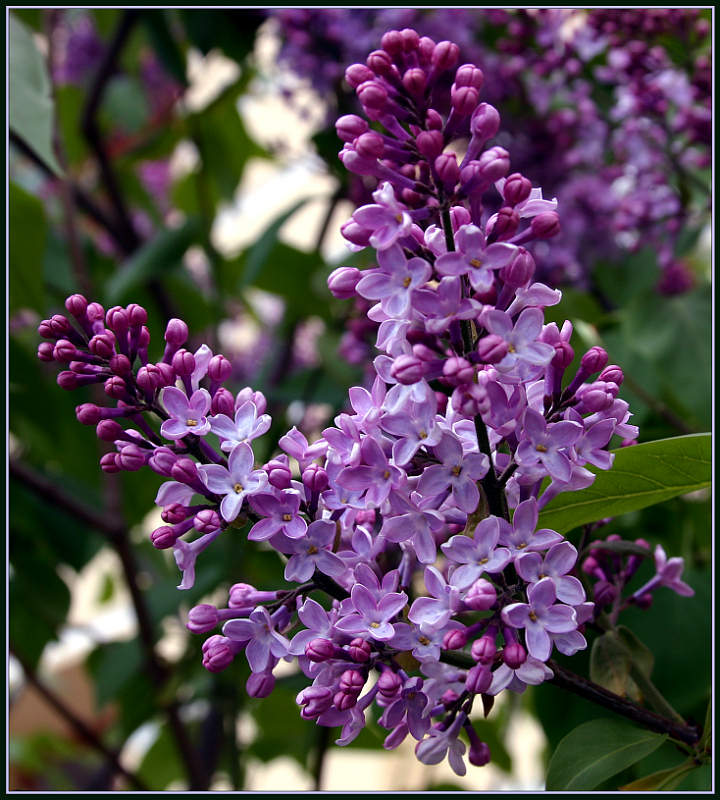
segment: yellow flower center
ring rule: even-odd
[[[456,466],[452,468],[452,473],[455,477],[459,476],[462,470],[462,466],[460,465],[456,465]]]
[[[191,418],[186,420],[186,426],[189,427],[193,427],[198,425],[197,420]]]
[[[242,493],[244,491],[244,487],[239,483],[235,483],[233,487],[233,490],[238,494]]]
[[[548,448],[542,444],[538,444],[536,447],[536,451],[541,452],[547,452]]]
[[[283,521],[288,522],[292,520],[292,515],[288,513],[284,514],[282,516]]]
[[[312,545],[308,548],[307,553],[311,555],[315,554],[318,552],[318,548],[316,546]]]
[[[474,267],[479,269],[482,265],[482,261],[480,259],[474,258],[472,259],[471,259],[469,263]]]
[[[515,347],[511,344],[508,344],[508,352],[513,353],[517,352],[516,351]]]
[[[412,277],[408,276],[403,280],[402,284],[404,288],[408,288],[411,282],[411,278]]]
[[[371,622],[369,627],[376,628],[380,627],[380,623],[376,622]]]
[[[426,645],[430,644],[430,640],[428,638],[424,636],[420,636],[418,640],[422,645]]]
[[[391,473],[390,472],[389,470],[385,470],[383,474],[383,479],[387,479],[389,478]]]
[[[531,611],[530,613],[529,611],[529,616],[530,620],[535,621],[537,621],[537,617],[535,613]]]
[[[395,217],[396,221],[399,223],[403,221],[403,217],[402,213],[398,213]]]

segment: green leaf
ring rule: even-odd
[[[619,791],[644,791],[663,790],[668,791],[676,788],[686,774],[697,767],[693,759],[689,759],[678,766],[656,772],[652,774],[631,782],[619,788]]]
[[[166,274],[178,269],[187,250],[197,239],[200,229],[200,224],[197,218],[189,218],[179,227],[162,231],[140,248],[127,263],[120,268],[106,284],[106,301],[110,305],[127,301],[136,287],[154,279],[160,279]]]
[[[590,677],[592,681],[621,696],[626,696],[628,693],[631,663],[630,653],[614,631],[610,630],[600,636],[593,642],[590,660]]]
[[[10,237],[9,246],[9,284],[11,309],[30,308],[44,313],[43,260],[47,236],[47,225],[42,201],[10,181],[9,190],[9,212],[8,229]]]
[[[550,760],[546,782],[546,790],[571,790],[588,791],[596,788],[599,784],[653,752],[668,738],[662,735],[638,728],[621,721],[598,719],[580,725],[562,739]]]
[[[566,533],[576,527],[608,517],[614,517],[707,487],[711,484],[711,434],[704,433],[666,439],[613,450],[615,462],[609,471],[597,470],[595,482],[585,490],[564,493],[551,500],[539,516],[539,526],[550,528],[560,533]]]
[[[654,661],[654,655],[646,645],[626,626],[620,625],[616,630],[619,639],[628,651],[632,660],[635,665],[645,676],[649,678],[652,672]]]
[[[126,75],[120,75],[112,79],[108,85],[103,98],[102,115],[109,122],[113,122],[115,127],[119,127],[127,133],[138,133],[143,127],[149,117],[149,108],[145,93],[139,79]]]
[[[45,62],[34,41],[32,32],[10,13],[9,17],[8,40],[9,49],[8,60],[8,118],[11,131],[21,138],[57,175],[62,175],[62,171],[55,157],[52,144],[53,132],[53,106],[50,83]]]
[[[92,652],[88,658],[88,664],[93,675],[98,707],[102,707],[119,693],[128,681],[132,680],[137,673],[143,668],[143,656],[137,639],[123,642],[116,642],[101,646]]]

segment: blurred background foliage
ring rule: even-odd
[[[303,683],[289,672],[265,701],[246,697],[244,658],[214,676],[201,669],[200,640],[184,631],[183,616],[197,601],[220,596],[236,581],[269,588],[281,583],[281,564],[266,550],[248,546],[242,532],[221,538],[204,556],[193,590],[179,594],[177,568],[148,541],[158,480],[143,473],[103,474],[97,466],[103,451],[93,429],[78,425],[73,408],[95,396],[89,388],[66,394],[56,386],[53,367],[37,360],[37,323],[62,309],[65,296],[78,291],[106,306],[136,302],[146,307],[156,349],[170,316],[187,320],[194,347],[204,342],[232,358],[238,388],[248,384],[266,393],[274,422],[260,461],[270,456],[277,438],[294,423],[310,434],[322,429],[345,403],[347,387],[363,379],[362,314],[327,293],[325,278],[338,263],[368,264],[366,253],[347,254],[336,232],[363,191],[342,170],[331,116],[353,110],[341,70],[315,87],[286,54],[294,41],[287,21],[260,10],[15,9],[9,14],[10,70],[9,236],[10,567],[11,712],[31,687],[66,720],[62,731],[10,730],[11,789],[253,788],[247,766],[287,756],[304,772],[308,788],[318,785],[326,751],[335,734],[301,720],[293,699]],[[692,207],[674,252],[692,279],[677,293],[659,293],[657,251],[651,247],[623,250],[613,263],[588,256],[587,281],[567,280],[562,305],[547,311],[551,320],[571,319],[583,345],[602,344],[627,375],[621,394],[630,404],[643,441],[710,429],[710,270],[706,236],[709,169],[699,171],[684,200]],[[691,600],[660,592],[650,611],[628,610],[625,621],[655,654],[654,681],[683,716],[703,722],[709,689],[711,517],[707,495],[677,499],[615,520],[601,532],[643,537],[686,559],[686,579],[697,591]],[[512,771],[511,716],[522,712],[538,720],[547,739],[547,754],[572,727],[603,712],[545,685],[499,707],[478,729],[504,781]],[[52,658],[70,641],[93,690],[92,715],[79,716],[69,699],[53,688]],[[669,744],[623,775],[628,781],[681,759]],[[351,748],[379,750],[383,740],[368,726]],[[282,121],[266,127],[263,102],[282,107]],[[283,191],[298,163],[306,192]],[[495,26],[478,27],[483,46],[491,49],[499,36]],[[702,788],[705,777],[695,771],[680,788]],[[574,671],[587,674],[587,652],[572,659]],[[414,788],[454,788],[439,779]],[[259,171],[248,202],[247,174]],[[369,15],[365,36],[381,23]],[[102,576],[83,592],[89,573]],[[307,136],[289,136],[291,125]]]

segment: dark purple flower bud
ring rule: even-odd
[[[514,288],[520,288],[525,286],[529,283],[533,276],[535,271],[535,262],[531,254],[526,249],[521,247],[511,262],[500,270],[500,278],[507,284]]]
[[[492,183],[503,177],[507,172],[510,163],[508,151],[498,145],[483,152],[477,160],[483,177],[487,181]]]
[[[133,444],[129,444],[117,454],[116,461],[123,470],[132,471],[136,471],[142,468],[146,462],[146,451]]]
[[[64,371],[59,373],[56,379],[57,384],[64,390],[72,390],[77,389],[80,384],[77,375],[70,371]],[[86,423],[90,425],[95,423]]]
[[[120,437],[123,434],[124,430],[120,424],[113,420],[106,419],[97,423],[96,433],[99,439],[109,442],[114,441]]]
[[[199,532],[205,534],[214,532],[221,528],[222,524],[222,520],[217,512],[211,509],[203,509],[196,514],[193,520],[193,527]]]
[[[159,362],[154,365],[157,371],[157,379],[160,387],[171,385],[175,383],[176,376],[172,367],[169,363]]]
[[[70,334],[75,332],[73,327],[65,316],[56,314],[52,316],[48,322],[53,333],[57,337]]]
[[[460,176],[460,172],[455,154],[450,152],[442,153],[434,160],[434,167],[439,178],[447,190],[452,190],[458,182]]]
[[[266,671],[257,673],[251,673],[246,683],[246,689],[249,696],[256,698],[264,698],[269,696],[272,692],[275,686],[275,679],[271,671]]]
[[[363,158],[374,159],[382,157],[385,147],[383,139],[381,135],[374,131],[368,131],[357,138],[355,145],[355,149]]]
[[[601,381],[615,384],[620,387],[624,379],[624,375],[622,369],[616,365],[609,365],[601,372],[598,378]]]
[[[488,233],[489,241],[505,241],[511,238],[515,233],[519,225],[519,214],[513,209],[507,206],[500,209]]]
[[[192,374],[196,367],[194,355],[185,349],[180,349],[173,356],[171,364],[174,371],[180,377],[188,377]]]
[[[314,719],[318,717],[332,706],[333,700],[333,695],[332,691],[329,687],[319,686],[310,686],[299,693],[297,697],[297,703],[303,706],[301,712],[301,716],[305,719]]]
[[[105,381],[104,386],[105,394],[114,399],[119,400],[123,399],[128,395],[126,383],[120,376],[113,376]]]
[[[447,689],[443,694],[440,699],[444,705],[449,706],[453,704],[457,701],[459,697],[458,693],[451,689]]]
[[[176,454],[166,447],[157,447],[148,461],[150,468],[157,473],[166,477],[170,477],[172,469],[178,457]]]
[[[352,298],[355,294],[355,288],[357,284],[362,277],[362,272],[358,269],[354,267],[339,267],[332,272],[328,278],[328,287],[332,295],[338,299],[347,299]]]
[[[595,382],[584,386],[576,392],[576,396],[580,401],[585,409],[591,413],[602,411],[610,406],[613,402],[618,392],[618,388],[616,384],[600,381]]]
[[[507,179],[503,188],[503,196],[506,202],[510,206],[514,206],[522,202],[528,198],[532,189],[532,185],[530,181],[520,173],[512,173]]]
[[[100,466],[102,471],[107,474],[114,474],[120,472],[121,469],[117,462],[117,453],[107,453],[102,456],[100,460]]]
[[[382,672],[378,679],[377,683],[379,692],[386,700],[392,700],[400,692],[403,682],[398,674],[389,669]]]
[[[356,90],[358,98],[365,109],[379,112],[384,108],[387,102],[387,92],[383,86],[375,80],[370,80],[360,85]]]
[[[406,385],[411,385],[416,383],[424,377],[426,370],[426,366],[422,359],[414,354],[405,354],[397,357],[393,362],[391,369],[391,376],[399,383]]]
[[[333,697],[333,705],[340,711],[344,711],[348,710],[356,705],[358,697],[357,694],[351,693],[341,689]]]
[[[458,67],[455,76],[455,86],[460,87],[469,86],[478,90],[483,86],[484,76],[482,70],[473,64],[466,64]]]
[[[174,318],[168,321],[164,337],[166,342],[176,348],[181,347],[187,340],[189,333],[187,324],[184,321]]]
[[[403,49],[406,54],[418,49],[420,39],[419,34],[414,29],[406,28],[401,31],[401,33],[403,44]]]
[[[219,672],[226,668],[233,661],[236,651],[231,640],[226,637],[219,635],[213,635],[206,640],[202,645],[203,659],[203,665],[209,672]]]
[[[120,306],[115,306],[107,311],[106,320],[107,327],[116,333],[121,334],[127,332],[129,325],[128,313]]]
[[[212,398],[211,405],[211,413],[215,415],[220,414],[224,414],[230,418],[234,418],[235,408],[235,400],[231,392],[224,387],[220,387],[215,393]]]
[[[464,629],[454,629],[446,632],[443,637],[442,644],[442,649],[447,650],[461,650],[467,643],[467,634]]]
[[[173,546],[179,537],[178,531],[173,526],[160,526],[151,533],[150,538],[152,545],[157,549],[167,549]]]
[[[136,303],[132,303],[127,306],[126,311],[128,317],[129,323],[131,327],[139,327],[144,325],[147,323],[148,315],[145,308]]]
[[[142,326],[139,331],[137,335],[137,347],[141,350],[146,350],[149,344],[151,338],[149,330],[146,326]]]
[[[600,580],[596,583],[593,589],[594,602],[600,607],[609,606],[614,602],[618,595],[618,588],[609,582]]]
[[[351,640],[348,650],[350,656],[356,663],[364,663],[369,660],[371,653],[371,647],[368,642],[359,638]]]
[[[369,129],[368,123],[360,117],[354,114],[341,116],[335,123],[336,131],[340,139],[349,143],[364,133]],[[371,79],[373,76],[367,68],[362,65],[354,65],[366,71],[367,75],[358,84]]]
[[[246,609],[251,610],[255,608],[256,604],[256,599],[257,589],[252,585],[244,583],[236,583],[230,589],[229,594],[228,607],[235,609]]]
[[[494,637],[486,635],[474,641],[471,647],[471,655],[475,661],[485,664],[492,664],[497,651]]]
[[[161,514],[162,520],[170,524],[177,524],[186,520],[190,512],[188,511],[187,507],[179,503],[172,503],[164,508]]]
[[[374,509],[361,509],[356,512],[355,520],[358,525],[366,525],[371,527],[375,524],[376,514]]]
[[[38,347],[38,357],[41,361],[48,362],[54,361],[54,346],[49,342],[41,342]]]
[[[432,54],[431,63],[436,70],[443,71],[452,69],[457,63],[459,56],[459,48],[455,43],[448,41],[442,41],[437,44],[434,49]]]
[[[581,363],[581,370],[587,375],[591,375],[602,370],[606,366],[608,359],[608,353],[601,347],[597,346],[593,346],[582,356]]]
[[[190,632],[197,634],[206,633],[216,627],[220,620],[218,610],[214,605],[208,604],[201,604],[192,608],[188,613],[188,617],[186,627]]]
[[[423,69],[416,67],[412,67],[405,72],[402,78],[402,84],[409,94],[417,98],[422,97],[427,85],[427,75]]]
[[[366,60],[367,67],[371,70],[373,79],[377,76],[390,76],[394,71],[394,66],[391,58],[389,54],[382,50],[375,50],[370,53]]]
[[[130,374],[132,370],[132,366],[128,357],[122,354],[115,354],[109,358],[109,368],[116,374],[122,376],[126,376]]]
[[[39,325],[37,330],[39,335],[44,338],[50,339],[57,338],[57,337],[53,331],[51,324],[49,320],[43,320]]]
[[[456,384],[463,383],[472,383],[475,373],[475,367],[463,357],[453,356],[446,360],[443,366],[443,374],[446,379],[452,383]]]
[[[75,411],[77,420],[84,425],[97,425],[102,418],[102,409],[94,404],[86,403],[76,407]]]
[[[155,365],[149,363],[149,365],[141,367],[138,371],[136,378],[137,385],[142,391],[148,394],[152,394],[159,386],[158,380],[159,378],[159,373]]]
[[[496,364],[504,359],[507,354],[508,350],[507,342],[499,336],[493,333],[488,336],[484,336],[477,344],[477,351],[480,358],[485,364]]]
[[[510,669],[515,670],[519,668],[526,660],[527,654],[523,646],[518,643],[509,643],[503,648],[502,655],[503,661]]]
[[[341,234],[350,242],[360,247],[365,247],[369,245],[369,238],[372,234],[371,230],[362,227],[350,219],[341,226]]]
[[[171,477],[175,480],[182,483],[190,484],[198,480],[197,473],[197,468],[195,463],[192,459],[185,457],[181,457],[176,460],[171,469]]]
[[[268,480],[271,485],[280,490],[290,488],[292,475],[288,463],[278,458],[270,461],[263,467],[268,475]]]
[[[212,356],[208,365],[208,374],[212,382],[216,384],[220,384],[229,379],[232,372],[232,365],[228,359],[221,354]]]
[[[77,349],[73,343],[66,339],[59,339],[56,343],[52,352],[53,360],[61,362],[68,362],[76,358],[78,353]]]
[[[551,362],[554,367],[563,370],[571,364],[574,358],[574,350],[568,342],[564,341],[555,343],[555,354],[553,357]]]
[[[104,333],[96,335],[91,338],[88,344],[90,352],[99,357],[105,359],[109,359],[115,354],[115,337],[109,330]]]
[[[490,749],[487,743],[480,741],[472,742],[468,752],[468,760],[470,764],[480,767],[489,763],[491,759],[491,754]]]
[[[492,672],[485,664],[478,664],[468,670],[465,685],[467,690],[474,694],[485,692],[489,688],[492,681]]]
[[[86,316],[90,324],[103,320],[105,316],[105,309],[100,303],[92,302],[88,304],[86,311]]]
[[[345,79],[352,88],[356,88],[363,83],[373,79],[375,76],[372,70],[365,65],[361,64],[352,64],[345,71]],[[341,117],[341,121],[346,118]],[[351,139],[346,141],[352,141]]]
[[[329,483],[327,473],[324,468],[315,463],[311,463],[302,473],[302,482],[310,491],[317,492],[321,492],[328,488]]]
[[[395,30],[391,30],[382,35],[381,42],[381,47],[391,56],[396,56],[403,52],[404,48],[404,44],[403,37],[400,31]]]
[[[646,610],[650,608],[652,604],[653,600],[653,595],[649,592],[648,592],[634,599],[634,603],[641,609]]]
[[[437,131],[442,130],[444,123],[443,119],[439,113],[434,109],[429,109],[426,115],[426,130]]]
[[[490,401],[486,389],[481,385],[474,383],[460,384],[455,389],[451,398],[452,407],[460,414],[468,418],[471,418],[478,414],[486,414],[490,408]]]
[[[474,610],[488,610],[494,605],[497,599],[496,591],[493,585],[487,580],[483,578],[478,578],[472,585],[468,591],[464,601],[466,606]]]
[[[465,117],[472,113],[477,106],[479,97],[477,89],[471,86],[459,86],[454,85],[451,89],[451,102],[455,113],[461,117]]]
[[[431,163],[441,154],[444,146],[444,137],[440,131],[435,130],[431,131],[421,131],[416,138],[416,143],[418,150],[423,157]]]
[[[335,646],[330,640],[322,638],[317,638],[309,641],[305,648],[305,654],[312,662],[320,663],[333,658],[335,651]]]
[[[88,302],[86,298],[81,294],[73,294],[66,299],[65,306],[68,312],[72,314],[75,318],[80,320],[85,318]]]
[[[500,115],[495,107],[487,103],[482,102],[478,105],[472,115],[470,123],[470,130],[472,135],[482,142],[489,140],[496,135],[499,129],[500,121]]]
[[[560,232],[560,225],[559,218],[556,212],[551,211],[539,214],[532,219],[531,224],[532,233],[536,238],[545,239],[553,237]]]

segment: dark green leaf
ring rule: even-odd
[[[645,676],[649,678],[652,672],[654,664],[654,655],[649,649],[630,629],[623,625],[619,625],[616,630],[619,639],[627,650],[634,664]]]
[[[114,699],[123,686],[135,676],[143,667],[143,656],[137,639],[123,642],[115,642],[101,646],[91,653],[88,659],[88,664],[93,675],[98,707],[102,707],[108,702]]]
[[[648,557],[653,553],[647,548],[633,542],[623,541],[603,541],[601,540],[592,542],[584,548],[583,555],[587,555],[589,550],[599,550],[613,552],[625,555],[633,554]]]
[[[656,791],[660,790],[669,791],[675,788],[689,772],[697,767],[693,759],[689,759],[681,765],[675,767],[659,771],[631,782],[619,788],[619,791]]]
[[[145,755],[138,771],[138,777],[149,786],[161,790],[165,790],[169,784],[185,776],[185,770],[182,762],[179,757],[177,747],[167,726],[163,725],[159,730],[157,738]]]
[[[598,637],[593,643],[590,660],[590,677],[592,681],[621,696],[627,696],[631,662],[629,652],[616,633],[611,630]]]
[[[8,118],[10,129],[26,143],[56,174],[61,175],[62,171],[55,157],[52,144],[53,134],[53,106],[46,64],[36,45],[31,31],[13,15],[8,14]]]
[[[127,75],[120,75],[112,79],[108,85],[103,99],[102,116],[110,122],[119,127],[126,133],[136,133],[142,129],[149,116],[149,108],[145,93],[138,79]]]
[[[598,471],[594,483],[587,489],[562,494],[550,501],[539,517],[539,525],[564,533],[584,524],[634,511],[709,486],[711,481],[711,434],[693,434],[613,450],[616,459],[610,470]]]
[[[546,781],[546,790],[563,790],[590,791],[602,782],[643,758],[661,746],[667,737],[615,720],[600,719],[584,723],[567,735],[559,744],[551,758]]]
[[[196,241],[200,228],[199,221],[195,218],[190,218],[177,228],[163,230],[147,243],[126,263],[119,269],[106,286],[106,299],[108,305],[129,301],[135,288],[153,279],[161,279],[168,273],[177,270],[181,265],[183,256],[192,243]]]
[[[46,243],[47,229],[44,209],[41,201],[11,181],[9,185],[9,211],[8,228],[10,237],[9,246],[9,276],[10,306],[13,311],[23,308],[30,308],[44,314],[45,303],[43,283],[43,259]]]

